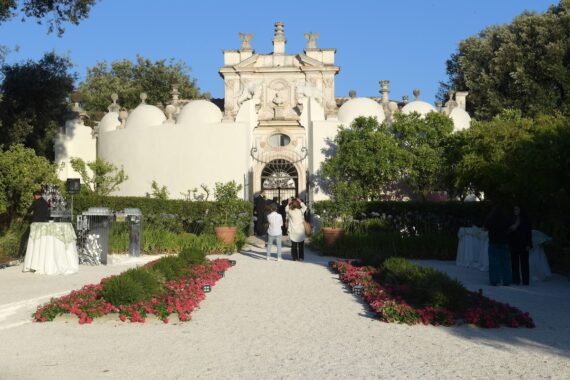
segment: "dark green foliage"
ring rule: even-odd
[[[511,108],[521,110],[525,116],[535,116],[542,113],[552,114],[558,111],[565,115],[570,115],[570,22],[570,0],[561,0],[559,4],[551,6],[547,12],[541,14],[526,12],[515,18],[510,24],[496,25],[487,28],[478,34],[460,42],[457,52],[447,62],[448,83],[442,85],[442,95],[450,88],[469,91],[468,109],[478,120],[489,120],[504,109]]]
[[[331,142],[322,166],[322,171],[326,179],[323,189],[332,194],[335,184],[350,184],[352,196],[356,199],[400,199],[403,195],[416,196],[425,199],[431,192],[442,190],[447,166],[445,160],[445,150],[446,142],[453,129],[453,123],[449,117],[434,112],[423,117],[416,113],[409,115],[397,114],[391,124],[385,123],[380,124],[375,118],[358,117],[349,127],[341,126],[333,142]],[[403,184],[407,185],[407,191],[402,192]]]
[[[2,98],[2,105],[0,109],[0,145],[7,147],[13,144],[23,144],[34,149],[38,155],[44,156],[50,159],[54,158],[53,142],[57,132],[64,123],[69,113],[67,98],[73,89],[75,75],[70,73],[72,65],[67,57],[61,57],[53,53],[47,53],[37,62],[29,60],[23,63],[2,66],[0,76],[4,77],[0,87],[0,94]]]
[[[103,284],[103,297],[109,302],[116,306],[133,304],[143,300],[147,300],[161,291],[164,279],[160,272],[151,270],[144,268],[134,268],[106,280]]]
[[[187,265],[198,264],[204,264],[206,261],[205,252],[196,247],[188,246],[183,249],[179,254],[179,259]]]
[[[140,95],[143,91],[147,96],[146,103],[151,104],[167,104],[172,98],[172,86],[176,85],[182,99],[193,99],[200,96],[195,80],[189,76],[190,69],[185,63],[173,60],[161,60],[153,61],[138,55],[135,62],[126,59],[111,62],[110,66],[107,62],[99,62],[93,67],[88,69],[86,78],[79,86],[78,91],[82,96],[84,109],[91,115],[106,111],[111,101],[111,95],[116,92],[119,97],[118,104],[128,109],[133,109],[141,103]]]
[[[129,277],[120,275],[118,276],[112,277],[106,280],[103,285],[103,297],[110,303],[116,306],[123,305],[130,305],[138,302],[144,299],[146,294],[141,284]]]
[[[107,207],[113,210],[121,210],[125,208],[140,208],[143,215],[143,225],[148,224],[178,233],[185,232],[200,233],[205,232],[209,233],[213,232],[214,223],[209,217],[215,202],[177,200],[165,200],[141,197],[124,197],[88,195],[75,196],[74,207],[74,214],[78,214],[90,207]],[[252,204],[247,201],[239,201],[239,221],[238,228],[247,231],[252,216]]]
[[[446,308],[455,312],[464,311],[466,304],[468,293],[467,289],[458,281],[450,278],[449,276],[432,268],[421,267],[403,258],[390,258],[383,263],[380,269],[380,276],[382,276],[385,284],[392,286],[399,287],[401,292],[407,295],[406,299],[415,305],[420,306],[429,306]]]
[[[186,272],[187,268],[187,263],[178,256],[168,256],[160,259],[157,263],[152,266],[152,270],[161,273],[163,277],[167,280],[172,280],[182,276]]]
[[[33,17],[40,23],[47,19],[48,29],[50,33],[55,30],[61,36],[65,30],[62,24],[69,23],[78,25],[80,21],[87,18],[92,7],[98,0],[2,0],[0,3],[0,25],[15,16],[20,15],[23,17]]]

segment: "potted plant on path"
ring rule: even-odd
[[[237,230],[237,226],[240,219],[240,200],[237,194],[242,188],[242,185],[238,185],[234,180],[226,183],[217,182],[215,185],[214,194],[216,201],[214,208],[217,226],[214,227],[215,235],[226,244],[234,244]]]
[[[325,248],[329,249],[333,248],[344,235],[346,226],[352,221],[353,217],[353,210],[352,210],[354,195],[350,185],[345,183],[335,183],[331,185],[331,199],[321,215],[323,236]]]

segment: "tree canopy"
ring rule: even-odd
[[[491,120],[475,122],[470,129],[462,131],[455,135],[456,139],[453,147],[455,160],[451,164],[453,182],[451,186],[456,194],[466,194],[470,192],[480,195],[484,194],[485,198],[492,201],[513,202],[520,203],[538,211],[569,209],[570,205],[568,201],[570,190],[570,159],[566,153],[570,148],[570,137],[569,118],[561,116],[540,116],[534,119],[522,117],[520,111],[506,110]]]
[[[55,165],[51,164],[46,158],[37,156],[33,149],[26,148],[22,145],[15,145],[4,151],[0,150],[0,214],[6,213],[8,216],[8,221],[12,222],[15,218],[22,217],[32,201],[32,192],[40,189],[43,184],[50,183],[57,183],[56,172]]]
[[[551,7],[544,14],[526,12],[515,18],[510,24],[490,26],[478,34],[460,42],[458,49],[447,62],[448,82],[441,85],[440,98],[450,89],[470,91],[468,109],[478,120],[490,120],[504,109],[517,109],[522,111],[523,116],[533,117],[541,113],[549,113],[560,112],[565,115],[570,115],[570,37],[570,0],[561,0],[559,4]]]
[[[34,149],[37,154],[53,159],[53,143],[55,135],[64,122],[68,111],[68,96],[73,89],[75,75],[70,72],[72,65],[68,58],[59,56],[54,53],[47,53],[37,62],[29,60],[23,63],[10,65],[3,65],[0,70],[3,76],[3,80],[0,86],[1,105],[0,110],[0,145],[6,148],[14,144],[23,144]]]
[[[322,166],[323,173],[331,183],[329,187],[334,188],[334,184],[340,182],[351,183],[357,198],[375,200],[401,197],[402,184],[411,193],[425,199],[429,193],[442,189],[445,170],[445,144],[453,128],[452,122],[447,116],[431,112],[424,119],[418,114],[414,113],[410,115],[397,114],[393,122],[379,124],[376,118],[357,118],[349,128],[341,127],[331,146],[328,156]]]
[[[58,31],[59,36],[63,34],[65,30],[63,25],[68,22],[78,26],[80,21],[88,17],[90,10],[97,0],[0,0],[0,25],[18,15],[22,15],[22,19],[33,17],[41,24],[45,20],[47,20],[48,32]]]
[[[173,85],[177,85],[181,98],[191,99],[199,97],[199,90],[194,79],[189,76],[190,69],[186,64],[173,60],[161,60],[153,61],[138,55],[135,62],[126,59],[112,62],[109,66],[108,62],[99,62],[93,67],[88,69],[86,78],[79,86],[78,91],[81,95],[84,108],[90,115],[106,111],[111,101],[111,94],[118,93],[120,105],[129,109],[135,108],[140,102],[140,93],[145,92],[148,97],[146,102],[150,104],[167,103],[172,97],[171,93]]]

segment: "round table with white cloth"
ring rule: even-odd
[[[39,274],[47,274],[49,275],[77,273],[79,262],[76,244],[76,235],[71,223],[61,223],[50,222],[46,223],[32,223],[30,227],[30,233],[24,263],[23,271],[34,271]]]
[[[456,265],[471,268],[476,268],[482,271],[488,271],[489,264],[488,255],[488,232],[478,227],[461,227],[458,232],[459,241],[456,259]],[[550,267],[543,249],[543,244],[551,240],[550,237],[538,230],[533,230],[532,235],[533,247],[529,254],[529,268],[531,279],[537,281],[543,280],[551,275]]]

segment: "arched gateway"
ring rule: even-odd
[[[299,175],[294,165],[290,162],[284,159],[275,159],[266,164],[261,173],[261,189],[266,192],[267,199],[277,198],[279,202],[288,198],[298,195],[299,187]]]

